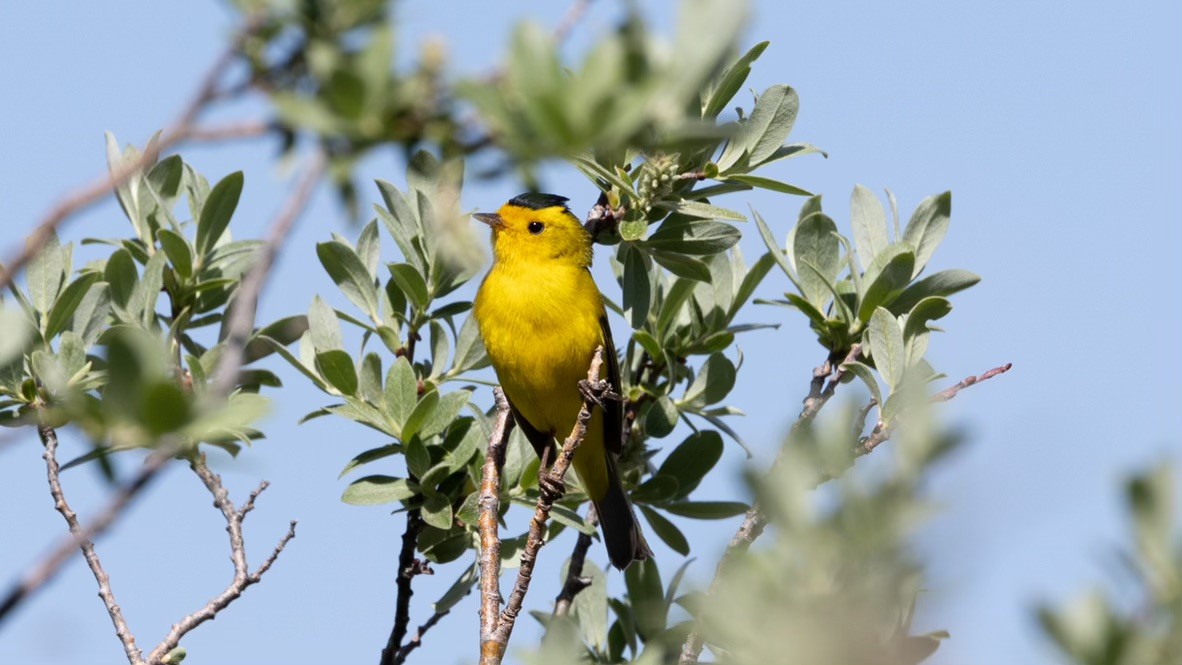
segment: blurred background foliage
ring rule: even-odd
[[[539,163],[560,160],[581,173],[600,199],[585,216],[596,241],[609,247],[616,284],[600,284],[615,314],[627,427],[623,474],[648,531],[684,559],[635,564],[624,573],[625,594],[608,594],[605,572],[587,561],[580,572],[588,583],[563,616],[535,597],[529,606],[546,630],[542,644],[513,646],[522,662],[675,663],[690,632],[697,629],[718,663],[919,663],[931,656],[948,633],[912,631],[916,605],[924,601],[924,564],[912,546],[913,533],[934,508],[923,492],[925,472],[956,444],[931,411],[932,383],[946,378],[924,358],[954,295],[980,281],[971,271],[927,268],[951,221],[951,193],[927,197],[903,222],[893,194],[854,187],[844,229],[810,191],[756,173],[772,162],[823,152],[810,144],[788,142],[800,104],[796,91],[783,84],[747,93],[744,83],[768,42],[740,49],[746,5],[722,0],[684,0],[672,35],[655,34],[634,11],[577,59],[561,54],[561,36],[530,22],[517,27],[505,52],[483,76],[458,80],[450,74],[442,47],[428,41],[413,63],[396,60],[397,19],[383,0],[234,1],[244,18],[234,43],[245,66],[221,94],[261,91],[287,158],[317,149],[327,156],[331,183],[349,217],[359,222],[355,240],[333,233],[315,247],[321,265],[351,307],[337,310],[317,295],[306,312],[255,327],[228,400],[209,398],[242,275],[258,260],[262,241],[234,239],[230,229],[245,178],[239,171],[208,180],[175,155],[152,157],[115,193],[130,225],[126,237],[83,241],[110,247],[107,258],[75,267],[71,245],[51,240],[4,297],[0,320],[0,421],[6,426],[76,426],[94,442],[94,451],[68,464],[107,463],[113,451],[168,445],[187,458],[204,442],[232,453],[264,435],[254,426],[281,382],[267,364],[282,357],[328,397],[328,403],[306,417],[344,418],[373,430],[373,447],[342,463],[343,502],[389,506],[404,519],[415,552],[456,579],[432,610],[446,615],[476,584],[476,491],[490,428],[487,359],[460,288],[480,275],[484,255],[460,202],[465,177],[517,179],[533,189]],[[821,419],[801,418],[771,470],[747,469],[749,487],[769,525],[769,537],[722,570],[713,596],[682,583],[697,551],[670,516],[706,520],[734,517],[752,508],[747,498],[700,496],[695,491],[720,460],[725,445],[745,445],[726,421],[741,412],[726,403],[744,365],[737,335],[782,324],[810,326],[835,385],[859,382],[861,403],[839,398]],[[1125,665],[1180,662],[1182,561],[1168,475],[1154,472],[1128,483],[1134,546],[1122,551],[1122,594],[1090,596],[1065,610],[1041,608],[1037,619],[1070,663]],[[527,517],[538,496],[538,459],[517,431],[509,442],[501,488],[503,567],[518,565]],[[549,527],[547,557],[563,556],[575,533],[598,537],[584,510],[586,499],[574,478]],[[405,183],[357,183],[353,168],[369,151],[394,145],[407,157]],[[847,472],[874,437],[897,439],[888,462],[862,473]],[[744,210],[741,193],[756,187],[786,195],[775,211]],[[111,170],[141,159],[142,153],[107,136]],[[744,230],[762,238],[766,252],[749,260],[736,246]],[[751,299],[765,279],[785,292],[780,300]],[[692,428],[687,437],[669,440],[679,422]],[[773,308],[796,310],[772,325]]]

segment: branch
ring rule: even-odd
[[[566,40],[572,30],[581,20],[592,3],[592,0],[575,0],[573,4],[569,7],[554,30],[552,37],[555,43],[560,44]]]
[[[153,650],[148,658],[148,665],[158,665],[178,645],[183,636],[205,622],[214,619],[218,613],[240,597],[246,588],[261,581],[263,575],[270,569],[289,541],[295,537],[296,520],[291,521],[288,532],[282,537],[268,558],[252,574],[249,570],[242,527],[245,517],[254,507],[256,499],[269,485],[265,481],[252,493],[241,508],[236,509],[218,475],[212,472],[206,464],[204,455],[198,455],[191,462],[191,467],[213,496],[213,505],[220,510],[227,523],[234,574],[233,579],[225,590],[202,607],[174,624],[168,634]]]
[[[546,473],[539,473],[539,496],[534,515],[530,522],[528,534],[514,586],[504,609],[500,614],[489,639],[485,638],[482,606],[482,628],[481,665],[500,665],[529,587],[538,553],[545,542],[546,523],[555,502],[562,498],[564,491],[564,477],[573,459],[575,451],[585,436],[594,403],[605,395],[611,386],[600,378],[603,362],[604,350],[602,346],[597,348],[588,371],[587,385],[591,388],[585,395],[571,433],[565,440],[556,460]],[[494,520],[491,538],[497,539]],[[482,513],[481,525],[486,524]],[[482,541],[486,538],[482,530]]]
[[[960,391],[1009,371],[1012,367],[1012,363],[1008,363],[996,367],[978,376],[969,376],[951,387],[937,393],[931,397],[931,402],[936,403],[946,402],[956,397]],[[892,435],[895,428],[895,424],[888,425],[879,420],[869,435],[861,438],[855,448],[855,456],[859,457],[871,453],[878,446],[888,440]]]
[[[110,585],[110,580],[95,550],[93,542],[88,538],[77,517],[66,501],[60,481],[60,467],[56,459],[56,453],[58,442],[56,431],[51,427],[43,425],[39,427],[39,434],[45,449],[43,456],[46,462],[49,486],[57,510],[61,513],[67,524],[76,544],[80,549],[98,584],[99,589],[98,593],[106,608],[130,665],[143,665],[144,661],[141,653],[117,603]]]
[[[861,348],[855,345],[833,374],[832,378],[825,385],[825,379],[833,369],[830,360],[814,369],[809,395],[804,401],[804,408],[791,430],[790,437],[811,422],[834,393],[837,385],[845,374],[844,365],[855,360]],[[767,523],[767,518],[756,501],[746,513],[744,520],[728,545],[716,569],[715,576],[707,592],[707,597],[714,594],[727,567],[761,535]],[[970,376],[953,386],[932,396],[931,402],[944,402],[953,398],[963,389],[1006,372],[1013,366],[1010,362],[978,376]],[[889,426],[880,421],[869,435],[860,440],[855,451],[855,456],[867,455],[892,435],[894,426]],[[689,635],[683,646],[678,665],[693,665],[697,663],[704,644],[696,627]],[[876,403],[872,402],[858,412],[857,421],[864,423],[866,415]],[[773,467],[781,461],[783,448]],[[830,479],[822,477],[821,482]]]
[[[959,392],[964,389],[1009,371],[1012,367],[1012,363],[1006,363],[1003,365],[992,369],[979,376],[969,376],[952,386],[934,395],[931,401],[936,403],[948,401],[956,397]]]
[[[431,570],[414,557],[418,537],[424,525],[421,515],[421,508],[408,509],[406,528],[402,537],[402,543],[398,561],[396,584],[397,589],[396,602],[396,615],[392,630],[381,656],[380,665],[393,665],[401,662],[403,642],[407,632],[410,620],[410,600],[413,594],[412,582],[414,575]],[[416,639],[420,639],[424,629],[420,628],[420,632]]]
[[[40,251],[65,220],[99,202],[117,188],[127,182],[149,164],[163,151],[190,137],[196,118],[207,105],[219,97],[218,84],[239,53],[244,40],[257,29],[257,21],[250,19],[238,33],[231,44],[218,58],[204,76],[200,85],[169,130],[163,133],[151,150],[145,150],[139,158],[120,167],[64,196],[51,208],[27,237],[23,247],[14,253],[11,260],[0,266],[0,290],[8,288],[18,274]]]
[[[216,142],[220,141],[261,137],[277,129],[273,123],[256,120],[198,127],[194,126],[189,128],[186,134],[186,140],[198,142]]]
[[[500,541],[497,533],[499,509],[500,474],[504,463],[506,445],[514,423],[507,400],[501,388],[497,387],[493,390],[496,416],[487,448],[478,503],[479,514],[478,527],[480,538],[480,554],[479,558],[481,603],[479,615],[480,619],[481,661],[498,662],[503,654],[503,644],[499,648],[494,638],[498,624],[501,598],[499,581],[500,551]]]
[[[437,611],[423,624],[419,627],[409,641],[400,647],[393,661],[395,665],[402,665],[411,652],[412,652],[421,645],[423,636],[443,618],[450,613],[450,609],[441,612]]]
[[[587,214],[584,226],[594,240],[602,233],[614,231],[623,219],[626,212],[624,207],[613,208],[610,204],[605,193],[601,192],[596,203]]]
[[[593,539],[589,532],[580,532],[571,555],[566,578],[563,586],[555,600],[554,617],[568,616],[575,597],[583,590],[590,586],[593,581],[582,574],[588,552]],[[593,528],[598,524],[598,516],[592,503],[585,519],[586,524]]]
[[[258,260],[242,281],[235,296],[235,305],[229,313],[227,346],[218,367],[212,396],[224,398],[236,388],[236,380],[244,358],[244,348],[254,327],[258,297],[275,258],[298,216],[307,205],[315,185],[323,175],[325,164],[323,153],[317,153],[305,176],[273,222]],[[9,592],[0,603],[0,622],[21,603],[55,577],[80,541],[91,541],[105,531],[178,451],[180,446],[177,441],[164,441],[151,453],[135,477],[117,491],[95,520],[76,534],[60,543],[47,558]]]

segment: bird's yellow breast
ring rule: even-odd
[[[595,349],[604,343],[600,322],[604,309],[603,300],[587,269],[551,261],[495,263],[480,288],[474,306],[474,314],[491,361],[507,396],[524,418],[537,428],[563,437],[572,429],[581,401],[577,383],[585,377]]]

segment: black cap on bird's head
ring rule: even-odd
[[[509,200],[505,205],[524,209],[537,211],[557,207],[562,208],[564,212],[570,213],[567,203],[569,198],[559,195],[536,192],[527,192],[518,195]],[[493,228],[501,227],[504,223],[504,218],[498,213],[474,213],[472,216],[479,221]]]
[[[558,195],[542,193],[528,192],[519,195],[509,200],[507,204],[534,210],[540,210],[553,207],[560,207],[567,208],[568,198]]]

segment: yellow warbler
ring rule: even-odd
[[[567,198],[546,194],[523,194],[512,199],[495,213],[479,213],[474,216],[491,227],[494,262],[475,299],[473,312],[490,359],[519,426],[544,462],[552,462],[558,449],[554,437],[564,438],[572,430],[583,400],[578,385],[585,377],[597,346],[605,347],[606,377],[614,392],[620,390],[620,374],[602,297],[589,271],[593,254],[591,236],[565,205]],[[621,451],[623,435],[622,408],[620,402],[604,400],[603,409],[596,409],[573,459],[574,470],[596,508],[611,563],[619,569],[651,555],[620,479],[617,458]]]

